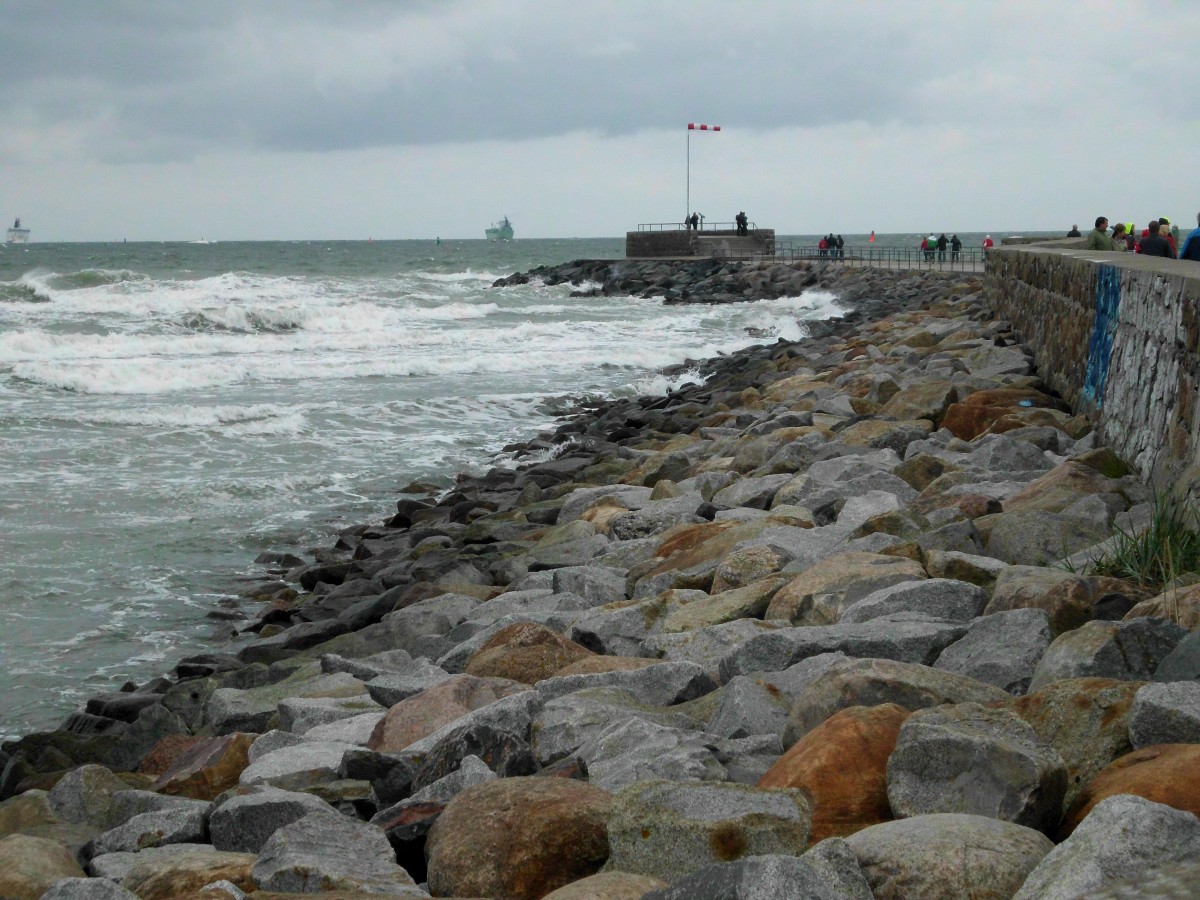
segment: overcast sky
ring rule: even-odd
[[[186,0],[5,0],[0,14],[0,217],[22,216],[36,240],[482,237],[484,226],[508,213],[520,237],[617,236],[643,222],[679,221],[687,210],[687,122],[720,124],[722,132],[691,135],[690,206],[713,220],[729,220],[742,208],[757,225],[787,233],[1039,230],[1089,224],[1097,214],[1141,223],[1160,214],[1191,224],[1200,205],[1200,101],[1195,58],[1200,42],[1200,2],[965,0],[928,3],[772,0],[461,0]]]

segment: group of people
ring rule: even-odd
[[[835,236],[832,232],[818,241],[818,253],[820,257],[831,257],[844,259],[844,240],[841,234]]]
[[[1109,220],[1102,216],[1096,219],[1094,229],[1088,234],[1085,246],[1088,250],[1137,252],[1144,255],[1183,259],[1200,262],[1200,212],[1197,217],[1197,228],[1189,232],[1181,248],[1178,244],[1180,232],[1177,225],[1173,225],[1167,217],[1152,219],[1138,238],[1133,223],[1116,223],[1109,235]],[[1077,226],[1073,226],[1067,237],[1083,237]]]
[[[949,238],[943,233],[936,236],[931,232],[928,236],[922,239],[920,248],[927,262],[932,262],[936,255],[938,262],[946,262],[946,250],[950,248],[952,261],[958,261],[963,245],[956,233]],[[983,245],[984,249],[990,249],[992,243],[989,234]]]

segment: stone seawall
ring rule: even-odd
[[[1200,484],[1200,432],[1196,403],[1200,382],[1200,321],[1196,312],[1200,301],[1200,268],[1189,262],[1076,249],[1066,241],[1003,247],[989,254],[984,288],[989,305],[1009,320],[1035,356],[1042,379],[1094,422],[1100,438],[1144,475],[1161,483],[1180,480]]]

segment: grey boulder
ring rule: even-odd
[[[1046,831],[1057,826],[1067,782],[1067,768],[1057,751],[1039,739],[1032,727],[1012,711],[965,703],[917,710],[905,720],[887,765],[887,796],[893,812],[898,818],[933,813],[963,813],[986,816]]]

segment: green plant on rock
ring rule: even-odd
[[[1117,527],[1111,548],[1088,568],[1094,574],[1133,579],[1147,586],[1161,591],[1177,584],[1180,576],[1200,570],[1200,517],[1194,507],[1170,494],[1156,494],[1153,501],[1151,521],[1145,529],[1134,533]]]

